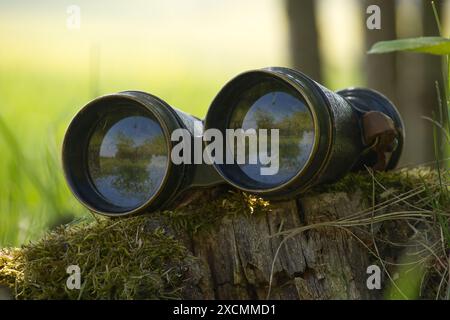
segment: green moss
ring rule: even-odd
[[[177,231],[186,231],[192,234],[201,231],[207,231],[219,224],[220,220],[227,216],[260,214],[270,211],[270,206],[269,202],[253,195],[235,191],[224,192],[213,200],[199,200],[188,206],[174,210],[161,212],[161,215],[165,218],[165,222]]]
[[[154,299],[179,298],[185,278],[185,267],[192,258],[182,243],[173,237],[172,232],[183,231],[194,233],[200,230],[208,230],[226,216],[238,214],[255,214],[267,209],[269,203],[256,197],[241,193],[229,191],[211,201],[202,201],[176,210],[123,219],[104,219],[90,224],[84,223],[61,227],[47,235],[38,242],[28,244],[20,249],[0,249],[0,284],[11,288],[16,299],[136,299],[141,298]],[[81,268],[82,284],[81,290],[68,290],[65,284],[69,275],[66,271],[69,265],[77,265]],[[168,226],[164,230],[160,226]]]
[[[190,258],[184,246],[161,228],[151,230],[147,223],[148,217],[136,217],[127,219],[115,220],[106,219],[89,225],[82,224],[60,228],[50,233],[41,240],[18,249],[0,251],[0,283],[13,289],[15,297],[19,299],[124,299],[149,298],[175,298],[179,296],[179,291],[182,286],[183,276],[179,266]],[[66,272],[68,265],[78,265],[81,269],[82,285],[81,290],[67,290],[66,281],[69,276]]]

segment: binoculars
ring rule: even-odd
[[[78,200],[91,211],[108,216],[123,216],[167,208],[188,190],[224,184],[270,199],[287,199],[297,196],[317,184],[335,181],[350,171],[355,171],[370,167],[376,170],[391,170],[398,163],[404,140],[404,126],[399,112],[387,98],[374,90],[355,88],[332,92],[298,71],[278,66],[241,73],[226,84],[214,99],[203,121],[172,107],[157,97],[144,92],[128,91],[102,96],[90,102],[78,112],[67,129],[62,148],[63,170],[70,189]]]

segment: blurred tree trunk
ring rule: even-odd
[[[395,103],[403,117],[405,124],[407,136],[400,165],[415,165],[427,163],[434,159],[432,124],[421,117],[426,116],[431,117],[432,110],[436,110],[437,100],[435,85],[435,81],[440,79],[440,66],[439,57],[410,53],[393,53],[382,55],[368,55],[367,60],[367,77],[368,87],[380,91]],[[368,49],[375,43],[379,41],[390,40],[398,38],[438,35],[439,33],[436,26],[430,0],[425,0],[406,2],[401,3],[400,9],[396,8],[396,1],[376,0],[364,0],[364,9],[373,4],[380,6],[381,12],[381,30],[369,30],[365,27],[366,37],[366,48]],[[396,10],[405,10],[406,6],[420,6],[414,9],[420,10],[420,15],[416,17],[407,13],[403,20],[397,20]],[[402,32],[398,33],[397,24]]]
[[[396,104],[398,103],[396,91],[396,53],[380,55],[368,55],[366,60],[367,80],[368,87],[377,90],[385,95]],[[395,1],[377,0],[364,0],[364,13],[369,5],[378,5],[381,10],[381,29],[368,30],[365,22],[364,25],[366,44],[367,51],[375,42],[382,41],[391,40],[396,38],[396,20]]]
[[[314,0],[286,0],[286,6],[289,26],[291,59],[293,67],[305,73],[316,81],[321,82],[321,77],[320,58],[318,40],[319,39],[318,30],[316,22],[316,10]]]
[[[441,57],[432,55],[424,55],[424,72],[422,89],[423,111],[425,116],[433,117],[433,110],[439,121],[439,102],[435,82],[439,81],[440,92],[442,93],[444,89],[442,81],[441,61]],[[424,36],[439,36],[439,31],[430,0],[423,0],[422,8],[423,33]],[[435,159],[434,148],[431,148],[433,132],[433,124],[428,121],[424,120],[425,122],[426,133],[428,137],[429,145],[428,153],[424,160],[431,160]],[[435,0],[436,5],[440,15],[440,20],[443,21],[444,11],[444,5],[445,1]]]
[[[399,99],[399,107],[405,122],[407,138],[401,164],[406,165],[415,165],[428,163],[434,159],[433,132],[433,125],[428,121],[422,118],[423,116],[432,117],[432,110],[437,110],[438,101],[436,92],[435,81],[440,80],[440,57],[427,55],[411,53],[398,53],[398,80],[397,84]],[[410,20],[407,25],[421,24],[422,28],[418,33],[407,33],[402,36],[407,37],[430,36],[437,36],[439,32],[434,17],[433,11],[429,0],[423,0],[419,2],[420,8],[421,21]],[[410,30],[415,28],[405,28],[405,30]]]

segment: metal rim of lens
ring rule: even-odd
[[[142,211],[152,205],[158,198],[166,186],[169,178],[171,177],[172,165],[170,159],[170,155],[172,147],[170,140],[170,131],[162,116],[153,108],[152,104],[146,104],[136,97],[126,92],[121,93],[105,95],[93,100],[84,106],[74,117],[70,123],[64,138],[62,148],[62,159],[64,176],[72,192],[76,199],[92,212],[106,216],[114,217],[127,216],[131,216]],[[140,205],[133,207],[122,207],[112,204],[99,193],[92,181],[89,172],[87,172],[87,160],[85,155],[82,156],[83,162],[80,166],[86,167],[82,172],[91,192],[96,193],[98,197],[102,199],[110,206],[109,210],[98,206],[87,200],[85,198],[77,187],[77,183],[71,175],[68,161],[65,159],[72,144],[71,140],[75,129],[84,118],[91,115],[87,115],[88,112],[93,112],[92,108],[102,108],[101,105],[108,102],[118,104],[118,99],[132,103],[134,107],[140,108],[154,117],[162,129],[164,138],[166,144],[167,156],[169,160],[166,165],[164,176],[162,180],[154,193]],[[89,143],[94,128],[101,117],[109,112],[106,110],[98,112],[93,116],[97,121],[93,121],[89,126],[90,130],[84,136],[83,141]],[[159,98],[151,95],[145,94],[161,103],[168,109],[172,108]],[[83,147],[85,154],[88,145],[85,142]],[[119,210],[110,210],[114,207]]]
[[[142,193],[143,199],[133,204],[122,204],[125,199],[117,200],[108,196],[101,189],[94,177],[91,164],[89,160],[89,156],[92,140],[95,134],[97,133],[102,120],[114,115],[110,112],[106,113],[100,116],[90,135],[86,153],[88,159],[85,159],[86,163],[87,173],[91,187],[101,198],[115,206],[120,207],[128,211],[140,207],[156,196],[161,187],[165,177],[166,177],[169,164],[168,165],[169,160],[167,157],[167,153],[168,148],[166,139],[164,138],[165,134],[163,131],[160,121],[154,116],[153,112],[149,112],[149,110],[144,110],[141,108],[135,108],[135,106],[128,106],[120,104],[118,104],[115,111],[124,113],[114,122],[111,124],[113,125],[123,120],[127,119],[128,116],[137,112],[142,116],[150,120],[154,121],[160,131],[158,135],[163,137],[164,143],[164,150],[162,155],[166,157],[165,165],[160,169],[162,175],[160,179],[156,180],[156,186],[147,190]],[[108,130],[102,140],[104,140],[108,132],[112,127],[106,130]],[[127,111],[121,109],[128,109],[131,107],[134,109]],[[145,174],[150,176],[150,171]],[[129,115],[125,114],[129,111]],[[117,168],[118,164],[115,165]]]
[[[319,139],[322,130],[320,118],[314,105],[315,98],[319,98],[323,100],[321,103],[327,104],[325,99],[320,94],[315,96],[310,92],[312,88],[308,88],[302,83],[290,75],[280,71],[285,68],[279,68],[279,72],[276,67],[249,71],[239,74],[228,82],[215,97],[208,111],[205,121],[205,130],[215,127],[211,121],[211,114],[216,111],[215,109],[224,107],[219,105],[219,100],[227,100],[226,96],[230,96],[229,92],[236,92],[234,86],[236,82],[241,81],[244,77],[253,76],[267,76],[281,81],[300,95],[304,99],[312,117],[314,132],[314,141],[313,146],[304,165],[298,171],[295,175],[286,181],[276,186],[262,189],[260,188],[251,188],[237,183],[226,174],[226,165],[220,164],[214,164],[217,171],[222,177],[226,181],[238,189],[249,192],[261,194],[266,194],[275,193],[280,190],[289,188],[295,181],[299,181],[312,166],[312,163],[316,160],[316,155],[319,148]],[[325,164],[332,141],[331,118],[328,112],[328,117],[326,121],[329,133],[327,147],[327,156],[320,160],[321,163],[320,168]],[[312,179],[310,178],[305,181],[305,186]],[[319,169],[313,176],[317,176],[321,170]],[[312,85],[313,89],[318,92],[316,88]],[[288,72],[289,69],[283,70]],[[228,116],[232,113],[229,111]],[[225,123],[225,127],[229,124]],[[303,77],[305,76],[299,73]],[[228,118],[225,121],[228,122]]]

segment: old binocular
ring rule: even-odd
[[[348,172],[369,167],[379,170],[388,170],[395,167],[400,157],[404,138],[404,128],[400,115],[393,104],[381,94],[369,89],[347,89],[334,93],[297,71],[285,68],[274,67],[245,72],[228,82],[214,99],[203,121],[174,108],[155,96],[138,91],[127,91],[100,97],[88,103],[72,120],[65,135],[62,152],[64,174],[70,188],[79,201],[93,212],[109,216],[123,216],[169,207],[181,195],[190,189],[226,183],[238,189],[270,199],[283,199],[293,197],[320,183],[334,181]]]

